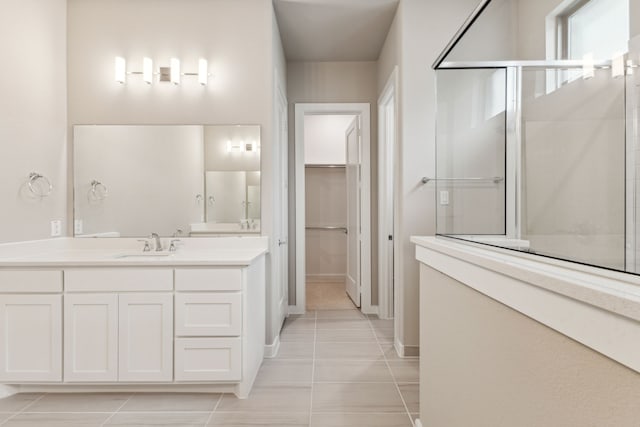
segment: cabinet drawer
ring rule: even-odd
[[[65,270],[65,291],[70,292],[124,292],[165,291],[173,291],[173,271],[169,269],[127,268],[95,268],[93,269],[73,269]]]
[[[175,370],[174,375],[176,381],[208,382],[215,381],[241,381],[241,338],[181,338],[175,340]]]
[[[242,326],[242,301],[240,291],[231,293],[177,293],[175,297],[176,316],[175,332],[176,336],[240,336]]]
[[[209,290],[213,291],[220,290],[241,290],[242,286],[242,269],[238,268],[216,268],[214,269],[176,269],[175,274],[176,290],[181,291],[194,291]]]
[[[39,293],[62,292],[62,270],[2,270],[0,273],[0,293]]]

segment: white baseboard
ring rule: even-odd
[[[406,358],[415,358],[419,357],[419,346],[410,346],[404,345],[399,339],[395,339],[394,346],[396,351],[399,357]]]
[[[421,423],[420,419],[416,419],[414,422],[414,426],[417,427],[423,427],[422,423]]]
[[[277,355],[279,350],[280,344],[279,334],[274,340],[272,344],[268,345],[265,345],[264,357],[267,358],[275,358]]]
[[[18,387],[7,385],[0,385],[0,399],[8,397],[15,394],[19,392],[19,391]]]
[[[301,315],[306,313],[306,310],[302,307],[300,307],[296,305],[290,305],[288,311],[288,315]]]
[[[374,315],[372,314],[378,315],[379,313],[378,306],[376,305],[365,307],[363,304],[361,307],[361,312],[364,314],[369,314]]]
[[[343,274],[308,274],[305,278],[307,283],[316,283],[320,284],[323,283],[327,283],[346,282],[346,276]]]

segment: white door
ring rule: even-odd
[[[118,378],[118,325],[117,294],[66,294],[64,300],[64,380],[70,382],[115,382]]]
[[[135,382],[173,381],[173,294],[140,293],[138,294],[120,294],[118,299],[119,323],[119,370],[118,381]]]
[[[360,185],[360,139],[359,118],[357,115],[347,129],[345,137],[346,141],[346,172],[347,194],[347,261],[346,290],[349,296],[357,307],[360,307],[360,281],[361,277],[360,270],[360,239],[361,230],[360,219],[360,200],[361,196]]]
[[[289,305],[288,296],[288,259],[289,255],[288,234],[289,223],[288,218],[289,201],[288,193],[288,119],[287,102],[282,92],[278,86],[277,95],[277,115],[278,137],[279,141],[277,155],[278,171],[277,182],[278,230],[278,244],[276,261],[278,294],[278,312],[279,316],[278,321],[281,326],[287,314]]]
[[[2,295],[0,302],[0,340],[2,344],[0,352],[0,382],[49,382],[62,380],[62,295]]]

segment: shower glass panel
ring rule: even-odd
[[[591,78],[583,78],[581,68],[552,68],[519,66],[500,68],[437,69],[437,172],[435,180],[438,234],[522,250],[532,253],[620,270],[635,271],[635,253],[630,253],[635,241],[635,163],[626,164],[626,152],[632,148],[626,133],[638,132],[625,119],[634,119],[625,106],[626,78],[613,77],[610,67],[597,67]],[[516,225],[511,231],[508,226],[510,222]]]
[[[640,2],[626,0],[480,0],[479,5],[435,61],[437,98],[436,174],[423,182],[434,187],[438,235],[611,269],[640,274],[639,228],[640,210]]]
[[[505,68],[492,69],[465,69],[441,70],[437,72],[437,107],[438,115],[437,138],[437,175],[435,181],[437,200],[437,231],[441,234],[461,234],[506,235],[506,194],[505,190],[506,158],[506,105],[507,73]]]
[[[611,69],[596,69],[593,77],[562,80],[562,76],[572,76],[563,69],[526,69],[522,70],[521,116],[522,214],[521,238],[529,242],[531,250],[538,253],[620,270],[625,269],[625,78],[612,78]]]

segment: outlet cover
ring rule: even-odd
[[[77,220],[74,220],[74,233],[75,235],[79,235],[83,234],[83,220],[79,219],[75,219]]]
[[[443,190],[445,191],[440,191],[440,205],[449,205],[449,191]]]
[[[60,220],[53,220],[50,222],[51,228],[51,237],[57,237],[61,236],[62,232],[62,221]]]

